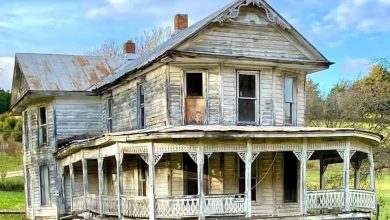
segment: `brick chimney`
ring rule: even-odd
[[[123,52],[126,58],[130,60],[133,60],[137,58],[136,53],[136,47],[135,43],[131,40],[128,40],[123,46]]]
[[[175,32],[183,29],[188,28],[188,15],[186,14],[176,14],[174,18],[174,30]]]

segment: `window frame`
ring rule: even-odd
[[[293,76],[289,74],[285,74],[283,82],[283,122],[284,126],[296,126],[297,124],[297,77]],[[286,91],[285,87],[286,81],[286,79],[292,79],[292,104],[291,102],[286,102],[285,97]],[[286,117],[285,112],[285,105],[288,103],[291,105],[291,122],[286,122],[285,117]]]
[[[41,164],[39,167],[39,177],[40,201],[40,205],[44,207],[49,206],[51,205],[50,192],[50,170],[48,165],[46,164]],[[44,204],[43,201],[43,199],[42,194],[43,196],[42,178],[43,180],[42,173],[42,169],[45,168],[47,169],[47,179],[44,180],[47,181],[47,185],[45,189],[45,195],[47,194],[47,201],[46,200]]]
[[[184,81],[184,90],[183,88],[184,93],[184,97],[201,97],[206,98],[206,80],[207,80],[205,76],[206,74],[206,72],[202,70],[187,70],[189,71],[185,71],[183,79]],[[202,76],[202,96],[188,96],[187,91],[188,87],[187,84],[187,74],[201,74]]]
[[[41,106],[39,107],[38,108],[38,143],[38,147],[47,146],[48,144],[48,138],[49,140],[48,133],[48,117],[47,106]],[[41,109],[44,108],[45,110],[45,115],[46,123],[44,124],[41,123]],[[46,138],[47,139],[43,140],[43,130],[41,129],[46,128],[45,133],[46,131]]]
[[[146,121],[145,106],[145,83],[139,83],[137,86],[137,128],[140,129],[145,129],[146,125]],[[141,87],[143,91],[143,103],[141,103]],[[142,120],[141,114],[142,114],[141,108],[143,111],[143,122]],[[143,123],[143,124],[141,123],[142,121]]]
[[[258,70],[236,70],[236,115],[237,119],[236,120],[238,125],[259,125],[259,106],[260,94],[259,96],[260,86],[259,84],[260,80],[260,71]],[[251,75],[255,76],[255,97],[240,97],[239,90],[240,83],[239,78],[240,75]],[[239,109],[239,101],[241,100],[255,100],[255,110],[254,108],[255,116],[255,120],[253,121],[240,121],[239,118],[240,114]]]
[[[112,96],[111,96],[107,98],[107,118],[106,123],[107,129],[107,133],[112,133],[113,125],[112,112],[113,100]]]
[[[29,136],[30,130],[30,125],[29,121],[28,112],[26,109],[23,113],[23,126],[24,132],[23,136],[24,138],[23,142],[25,151],[29,150],[30,146]]]

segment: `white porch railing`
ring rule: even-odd
[[[135,197],[121,196],[121,198],[122,212],[125,217],[134,218],[146,218],[149,216],[148,203],[148,197]]]
[[[157,198],[157,201],[156,214],[158,218],[173,218],[192,217],[196,217],[198,214],[199,205],[199,201],[197,196],[184,196],[180,197],[173,197],[161,198]]]
[[[235,195],[211,195],[205,196],[205,212],[206,216],[219,215],[241,215],[246,213],[245,202],[245,194],[239,194]]]
[[[85,211],[84,204],[84,196],[73,196],[72,199],[72,208],[73,206],[72,212]]]
[[[107,196],[109,195],[103,195],[103,214],[107,215],[116,216],[118,215],[118,197],[113,195]]]
[[[328,190],[308,191],[307,194],[307,206],[308,210],[317,209],[326,209],[343,208],[344,206],[344,192],[341,188],[340,190]]]
[[[352,209],[376,209],[376,199],[375,192],[360,190],[350,190],[350,205]]]
[[[87,198],[86,209],[95,213],[99,213],[99,196],[95,194],[87,194]]]

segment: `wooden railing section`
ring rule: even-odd
[[[157,201],[156,214],[158,218],[176,218],[191,217],[195,217],[198,215],[199,205],[199,200],[197,196],[181,196],[179,197],[175,197],[157,198]]]
[[[149,204],[148,197],[135,197],[121,196],[121,200],[122,210],[124,216],[130,218],[147,218],[149,215],[149,208],[148,210]]]
[[[245,198],[246,198],[245,194],[238,194],[236,195],[211,195],[205,196],[205,212],[206,216],[225,215],[241,215],[245,214],[246,210],[245,203]]]
[[[87,210],[95,213],[99,213],[99,196],[95,194],[87,194],[86,207]]]
[[[85,211],[84,202],[84,196],[82,195],[80,196],[73,196],[72,199],[73,204],[72,208],[73,206],[72,212],[74,212]]]
[[[117,216],[118,214],[118,197],[113,195],[107,196],[109,195],[103,195],[103,213],[104,215]]]
[[[343,208],[344,206],[344,191],[345,190],[342,189],[338,190],[328,190],[308,191],[307,194],[307,206],[308,210],[317,209],[328,209]]]
[[[376,199],[375,192],[370,191],[358,190],[350,190],[350,202],[351,208],[356,209],[376,209]]]

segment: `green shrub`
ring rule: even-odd
[[[24,189],[24,182],[23,177],[16,177],[14,178],[4,179],[0,181],[0,191],[23,191]]]

